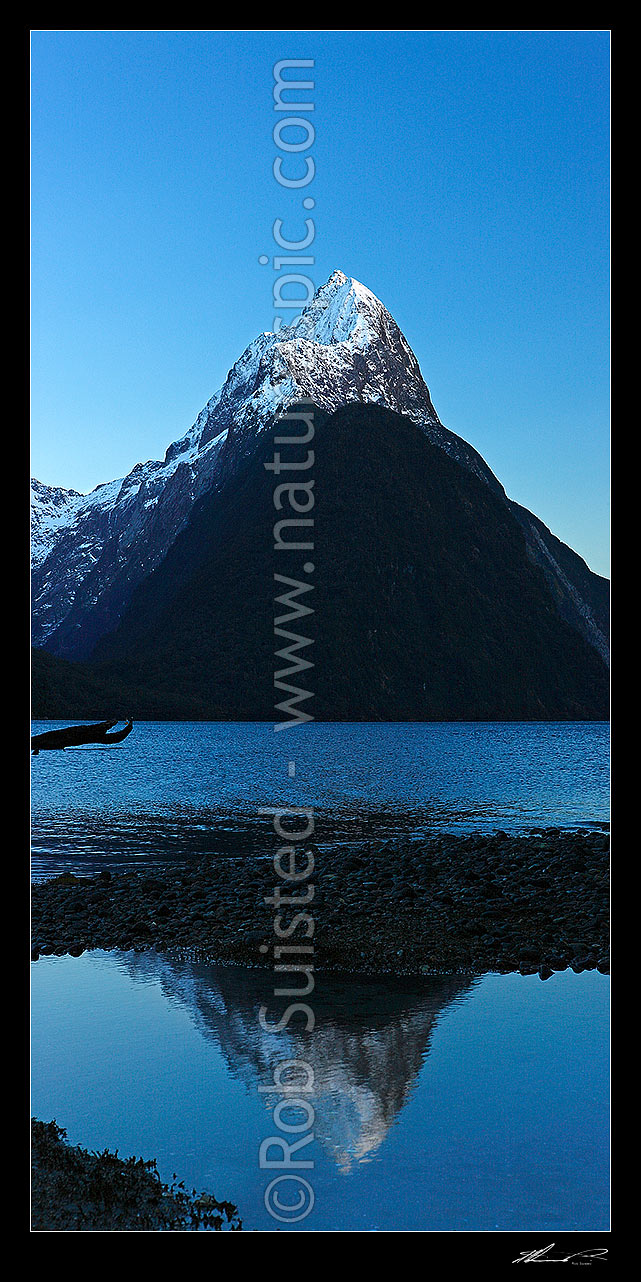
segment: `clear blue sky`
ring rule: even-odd
[[[609,37],[607,32],[62,32],[35,32],[32,39],[32,273],[33,473],[45,482],[86,490],[129,471],[136,462],[162,456],[167,445],[186,431],[249,341],[272,324],[272,267],[259,265],[260,254],[273,254],[272,223],[281,216],[291,237],[298,233],[301,193],[286,193],[273,178],[273,64],[280,58],[313,58],[316,178],[309,190],[316,202],[313,280],[318,286],[336,266],[363,282],[383,300],[411,342],[442,421],[480,450],[511,496],[532,509],[601,574],[608,567],[609,255]]]

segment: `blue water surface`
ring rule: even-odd
[[[259,1230],[588,1231],[608,1228],[608,979],[596,972],[555,974],[548,982],[519,974],[409,978],[318,975],[312,1001],[317,1023],[310,1033],[294,1018],[279,1032],[265,1032],[258,1018],[263,1003],[273,1024],[282,1012],[269,972],[180,961],[150,951],[145,954],[92,952],[77,958],[46,956],[33,965],[33,1114],[66,1127],[71,1143],[156,1158],[163,1180],[176,1174],[190,1186],[236,1202],[246,1228]],[[307,1113],[285,1112],[280,1119],[314,1136],[303,1152],[312,1165],[300,1172],[312,1192],[312,1209],[301,1220],[274,1219],[265,1193],[279,1171],[260,1167],[261,1143],[280,1131],[273,1111],[283,1096],[272,1091],[276,1066],[286,1059],[306,1063],[314,1075]],[[292,1185],[280,1187],[281,1201],[297,1206],[299,1197]]]
[[[70,870],[90,872],[107,863],[120,866],[214,854],[270,851],[269,822],[260,809],[285,805],[314,807],[319,846],[352,846],[375,839],[416,840],[432,832],[525,831],[541,827],[588,827],[608,824],[608,724],[604,723],[311,723],[276,732],[270,723],[152,723],[137,723],[128,739],[116,747],[89,746],[38,754],[32,767],[33,873],[36,878]],[[62,722],[36,722],[33,733],[57,727]]]

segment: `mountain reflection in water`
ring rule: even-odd
[[[417,982],[416,977],[318,975],[314,992],[306,999],[315,1014],[315,1028],[304,1032],[304,1016],[296,1015],[280,1033],[267,1033],[259,1023],[259,1007],[267,1006],[266,1020],[276,1025],[287,1007],[288,999],[274,997],[274,976],[270,971],[206,965],[148,952],[121,954],[119,963],[136,982],[157,981],[169,1001],[187,1007],[199,1032],[216,1043],[231,1073],[253,1091],[273,1083],[275,1067],[286,1059],[304,1060],[314,1068],[314,1088],[306,1097],[314,1107],[316,1136],[344,1172],[376,1153],[407,1102],[430,1049],[432,1033],[441,1012],[470,993],[476,981],[471,976],[429,976]],[[272,1107],[277,1097],[263,1094],[267,1107]]]

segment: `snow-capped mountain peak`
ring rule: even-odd
[[[158,564],[188,518],[194,501],[217,482],[217,477],[251,449],[258,435],[286,406],[306,397],[330,412],[351,401],[381,404],[411,417],[440,445],[494,484],[498,484],[475,451],[441,426],[414,354],[392,316],[376,296],[362,284],[336,268],[293,322],[276,332],[262,332],[247,347],[188,432],[168,448],[163,459],[139,464],[126,477],[101,485],[86,496],[34,482],[32,508],[32,553],[35,645],[47,644],[58,653],[70,657],[86,657],[102,632],[113,627],[136,584]],[[84,626],[88,610],[92,617],[91,627]]]
[[[325,284],[317,291],[314,297],[292,324],[281,329],[279,336],[286,341],[303,339],[324,345],[349,342],[354,346],[364,347],[381,335],[386,320],[392,328],[395,324],[386,309],[371,291],[353,278],[349,278],[339,269],[335,269]]]
[[[282,326],[278,332],[265,332],[252,342],[232,368],[222,389],[212,398],[198,420],[202,446],[223,430],[232,428],[235,443],[261,430],[284,406],[300,398],[312,398],[321,409],[332,410],[350,401],[382,404],[409,415],[422,424],[440,425],[414,354],[395,321],[379,299],[361,283],[336,269],[291,324]]]
[[[433,443],[481,479],[506,502],[503,489],[478,452],[440,423],[414,353],[392,316],[376,296],[358,281],[336,268],[293,322],[276,332],[262,332],[246,348],[188,432],[167,448],[164,459],[137,464],[126,478],[107,482],[86,495],[33,481],[32,496],[33,640],[65,658],[87,658],[102,635],[115,627],[136,586],[159,564],[190,516],[194,502],[233,472],[240,458],[253,450],[257,437],[279,413],[298,400],[308,399],[329,413],[350,402],[377,403],[414,420]],[[556,560],[551,571],[533,536],[529,535],[533,556],[561,583]],[[578,617],[583,612],[582,598],[567,607]],[[561,585],[562,596],[569,601],[572,591]]]

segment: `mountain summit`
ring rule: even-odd
[[[87,495],[32,482],[33,641],[64,659],[89,659],[99,641],[116,627],[137,586],[163,561],[201,496],[224,486],[256,447],[264,429],[289,405],[307,398],[329,414],[351,403],[376,405],[411,419],[432,443],[485,484],[511,509],[524,531],[529,558],[543,570],[559,613],[579,631],[604,658],[607,654],[607,608],[604,582],[534,516],[507,499],[501,484],[475,449],[440,423],[414,353],[392,316],[376,296],[359,282],[336,269],[296,319],[276,332],[263,332],[248,346],[186,435],[169,447],[163,460],[137,464],[128,476],[100,486]]]

